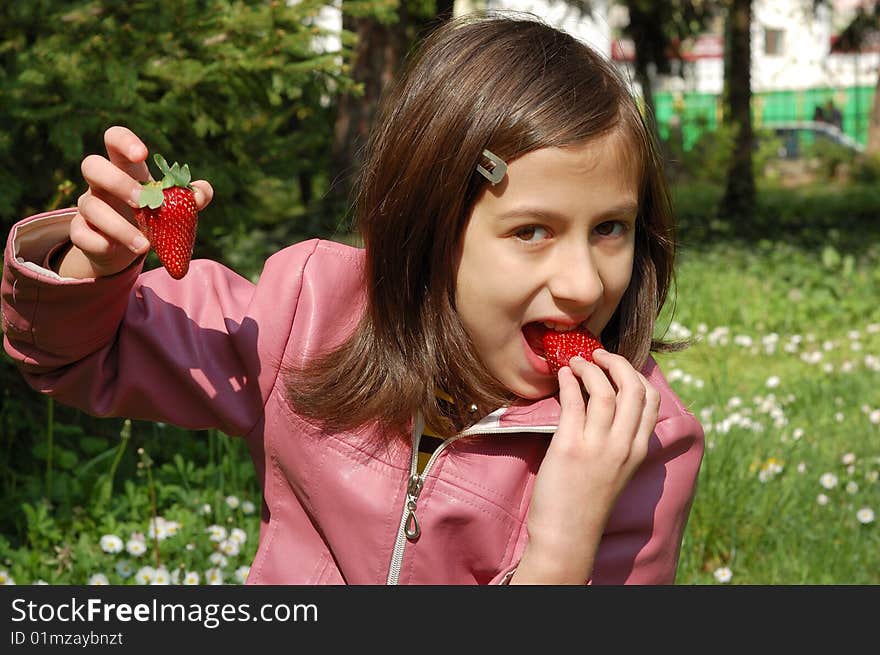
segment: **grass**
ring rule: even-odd
[[[880,527],[872,512],[880,516],[880,307],[877,302],[880,277],[880,210],[833,224],[805,221],[798,235],[795,217],[775,223],[769,215],[747,226],[715,224],[716,234],[695,231],[699,238],[689,238],[687,221],[683,222],[677,289],[661,318],[669,337],[689,337],[694,341],[689,349],[656,357],[673,387],[706,428],[706,450],[682,550],[677,584],[716,583],[729,575],[729,584],[880,584]]]

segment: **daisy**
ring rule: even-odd
[[[230,533],[230,539],[240,544],[245,544],[247,537],[247,533],[243,529],[239,528],[233,528]]]
[[[109,585],[109,581],[106,575],[102,573],[96,573],[89,577],[87,585]]]
[[[100,540],[100,545],[103,551],[107,553],[119,553],[123,548],[123,542],[120,537],[111,534],[102,536]]]
[[[151,582],[152,585],[168,585],[170,582],[170,575],[166,567],[160,567],[155,569],[152,581]]]
[[[875,518],[875,514],[873,510],[867,507],[863,507],[858,510],[856,514],[857,519],[860,523],[864,524],[868,524],[873,522]]]
[[[713,574],[716,580],[721,583],[728,583],[732,578],[732,572],[730,568],[725,566],[726,567],[720,567],[715,570]]]
[[[0,569],[0,585],[14,585],[15,583],[14,579],[9,575],[8,571],[4,569]]]
[[[249,566],[244,565],[237,568],[235,572],[235,576],[236,580],[242,584],[245,584],[247,577],[249,573]]]
[[[222,571],[218,568],[210,568],[205,571],[205,575],[206,583],[210,585],[223,585],[223,576]]]
[[[208,526],[205,531],[209,533],[209,539],[212,541],[218,542],[222,541],[226,539],[227,533],[226,528],[215,524],[214,525]]]
[[[139,569],[135,575],[135,579],[139,584],[146,585],[150,584],[153,580],[155,573],[155,569],[150,566],[145,566]]]
[[[820,483],[824,488],[829,490],[833,488],[837,485],[838,481],[837,476],[829,472],[824,474],[820,478]]]
[[[238,497],[231,495],[226,497],[225,501],[228,506],[232,509],[237,509],[240,504]]]
[[[143,540],[136,539],[130,539],[126,544],[126,550],[130,555],[138,557],[146,552],[146,546]]]
[[[256,508],[253,502],[246,500],[242,502],[241,507],[243,513],[248,515],[253,514]]]
[[[183,584],[186,585],[199,585],[199,574],[194,571],[187,571],[184,577]]]
[[[128,560],[120,560],[116,565],[116,572],[124,579],[130,578],[133,573],[133,568],[131,564]]]

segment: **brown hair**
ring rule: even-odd
[[[674,228],[668,193],[656,147],[626,83],[606,59],[578,40],[529,14],[496,11],[486,17],[466,16],[448,22],[431,33],[405,65],[403,73],[383,101],[366,150],[365,164],[357,185],[356,223],[365,247],[366,311],[352,335],[334,350],[287,374],[289,399],[296,412],[332,431],[353,429],[375,421],[394,431],[405,431],[415,411],[422,410],[426,423],[447,437],[486,413],[516,399],[485,369],[456,312],[454,264],[457,247],[474,203],[489,182],[475,170],[486,148],[508,162],[538,148],[579,144],[613,133],[622,136],[617,142],[633,150],[621,153],[636,166],[642,181],[632,282],[601,338],[607,349],[622,354],[640,369],[652,348],[664,348],[652,339],[655,322],[673,276]],[[436,397],[438,387],[458,401],[449,404]]]

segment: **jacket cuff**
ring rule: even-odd
[[[45,267],[48,257],[67,240],[69,224],[77,211],[72,209],[42,214],[22,221],[13,226],[6,245],[2,283],[2,330],[24,357],[34,348],[39,349],[45,345],[55,355],[73,361],[90,353],[98,344],[107,342],[116,331],[128,304],[129,293],[136,281],[145,257],[138,258],[127,268],[112,276],[80,279],[65,278]]]
[[[70,280],[74,278],[63,278],[52,269],[51,261],[61,250],[69,245],[69,226],[77,210],[72,208],[38,215],[15,225],[10,233],[6,256],[11,255],[10,265],[16,265],[38,275],[56,280]]]

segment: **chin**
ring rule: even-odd
[[[558,391],[558,385],[555,378],[551,378],[545,382],[531,384],[521,380],[516,384],[507,387],[518,397],[528,400],[540,400],[555,395]]]

